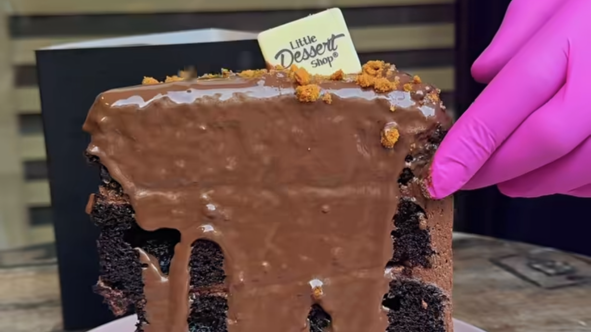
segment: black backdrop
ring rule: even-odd
[[[456,230],[534,243],[591,255],[591,242],[588,237],[591,232],[591,219],[589,215],[590,199],[561,196],[552,196],[534,199],[514,199],[502,196],[496,188],[486,188],[478,190],[458,193],[456,197]],[[471,65],[492,39],[502,20],[510,0],[457,0],[456,17],[456,72],[457,110],[460,115],[479,94],[484,86],[473,81],[470,72]]]

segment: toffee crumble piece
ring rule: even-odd
[[[99,166],[102,185],[89,199],[87,211],[101,232],[97,242],[100,259],[100,278],[95,288],[117,316],[133,310],[138,314],[137,332],[223,332],[300,331],[304,326],[311,332],[331,331],[338,332],[451,332],[452,259],[451,254],[452,208],[450,199],[435,201],[424,195],[432,157],[451,123],[436,88],[381,61],[369,61],[359,74],[351,75],[338,71],[329,76],[312,75],[298,67],[207,74],[197,78],[184,72],[161,80],[145,77],[141,86],[112,90],[100,94],[90,111],[83,128],[93,136],[86,152],[90,162]]]

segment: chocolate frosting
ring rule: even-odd
[[[169,274],[163,274],[156,259],[139,249],[140,259],[147,266],[143,273],[148,323],[142,327],[147,332],[186,332],[190,303],[189,264],[192,244],[198,239],[209,239],[221,245],[225,258],[226,286],[220,292],[229,298],[228,326],[229,332],[302,331],[307,327],[306,318],[312,304],[319,303],[332,317],[332,330],[336,332],[384,332],[389,322],[381,303],[392,275],[384,268],[392,255],[392,220],[401,194],[397,180],[409,153],[428,149],[428,137],[436,130],[450,126],[450,120],[440,102],[425,96],[436,89],[428,84],[414,84],[409,92],[401,88],[413,77],[395,71],[402,87],[384,94],[360,88],[350,77],[340,81],[325,80],[318,84],[322,92],[332,94],[331,104],[321,101],[302,103],[294,97],[294,84],[283,71],[250,78],[233,77],[141,86],[109,91],[98,96],[83,127],[93,138],[86,152],[97,157],[130,198],[138,225],[148,231],[171,227],[181,232],[181,241],[176,245]],[[401,136],[392,149],[387,149],[380,143],[381,131],[395,125]],[[427,178],[428,165],[415,169],[417,177]]]

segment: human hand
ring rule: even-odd
[[[558,193],[577,196],[591,197],[591,171],[587,170],[591,162],[591,104],[585,97],[591,97],[591,90],[587,86],[591,73],[591,44],[586,36],[591,32],[591,0],[512,0],[502,25],[493,41],[472,67],[472,73],[476,80],[489,84],[448,133],[435,156],[432,168],[432,184],[430,191],[434,198],[442,198],[462,189],[475,189],[496,184],[503,193],[509,196],[534,197]]]

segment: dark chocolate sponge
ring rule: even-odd
[[[320,332],[327,331],[331,324],[332,317],[318,304],[313,304],[310,311],[308,316],[309,328],[310,332]]]
[[[194,297],[191,305],[189,319],[188,317],[189,332],[223,332],[227,331],[227,313],[228,307],[226,298],[221,296],[211,295],[199,295]]]
[[[398,207],[398,211],[394,217],[394,224],[397,228],[392,232],[392,236],[394,243],[394,252],[392,260],[393,265],[404,265],[408,267],[421,266],[426,267],[430,267],[430,257],[435,253],[431,245],[431,237],[428,229],[420,229],[420,218],[426,218],[425,211],[417,204],[408,198],[401,198]]]
[[[401,185],[407,185],[411,180],[415,178],[415,176],[410,168],[404,168],[398,180],[398,183]]]
[[[133,216],[133,210],[129,204],[112,204],[105,195],[97,194],[95,198],[95,203],[92,209],[91,219],[101,229],[97,243],[99,258],[99,266],[100,280],[95,287],[95,291],[104,297],[105,301],[110,307],[115,315],[123,315],[129,312],[131,307],[135,307],[139,320],[137,331],[141,331],[140,324],[145,321],[143,309],[144,300],[143,293],[142,269],[138,253],[129,243],[124,240],[127,231],[132,228],[135,223]]]
[[[227,317],[228,305],[226,295],[226,291],[222,285],[226,277],[223,268],[224,256],[219,244],[209,240],[200,239],[194,242],[189,265],[190,269],[191,284],[191,295],[193,299],[188,320],[189,332],[223,332],[227,331]]]
[[[201,239],[194,242],[193,245],[192,254],[190,263],[191,285],[194,288],[205,287],[214,284],[223,284],[225,277],[225,273],[223,269],[224,256],[220,247],[217,243],[207,240]]]
[[[142,267],[138,252],[133,248],[140,248],[158,259],[162,272],[168,274],[171,260],[174,254],[174,247],[180,240],[180,234],[177,230],[161,229],[151,232],[141,229],[135,220],[134,211],[119,184],[111,178],[107,170],[96,157],[88,157],[91,163],[100,166],[100,174],[103,185],[96,195],[90,218],[101,229],[97,242],[100,264],[100,280],[95,287],[96,292],[104,297],[105,301],[116,315],[123,315],[134,309],[138,317],[137,332],[142,332],[144,324],[149,323],[145,315],[144,284],[142,278]],[[224,294],[208,294],[208,289],[224,283],[225,275],[223,269],[223,254],[218,244],[207,240],[199,240],[194,243],[190,264],[191,272],[191,294],[187,294],[192,298],[191,313],[188,321],[191,332],[226,332],[227,300]]]
[[[386,332],[445,332],[445,325],[443,313],[444,307],[448,300],[438,287],[415,280],[409,279],[395,279],[390,284],[390,290],[388,294],[384,296],[382,305],[389,309],[388,316],[390,324]]]

